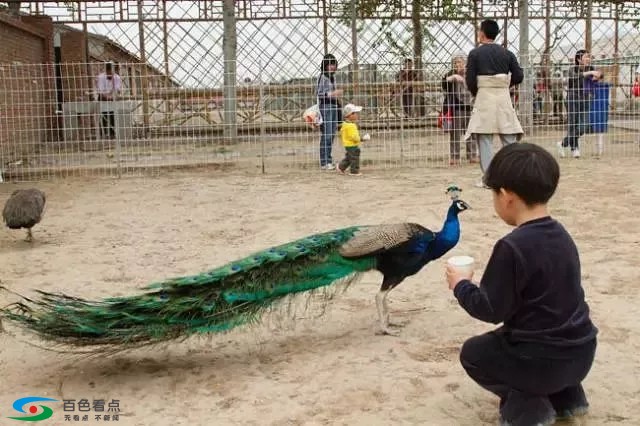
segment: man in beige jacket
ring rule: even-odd
[[[494,42],[500,30],[496,20],[484,20],[481,24],[479,35],[480,45],[472,50],[468,56],[465,80],[468,89],[475,98],[471,116],[464,139],[474,138],[478,143],[480,158],[480,166],[484,176],[493,156],[493,137],[497,134],[500,138],[503,146],[517,142],[524,134],[511,100],[509,89],[523,81],[524,73],[513,53]],[[481,181],[477,186],[484,186]]]

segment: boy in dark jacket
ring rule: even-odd
[[[494,156],[483,181],[492,191],[495,211],[504,222],[517,228],[497,242],[479,285],[470,282],[472,275],[447,266],[447,281],[460,305],[473,317],[482,321],[503,325],[494,331],[470,338],[462,347],[460,357],[462,365],[469,376],[481,386],[500,397],[501,425],[517,426],[552,425],[557,417],[564,418],[586,413],[588,405],[581,383],[590,371],[595,355],[597,329],[591,321],[581,282],[580,260],[576,245],[564,227],[549,215],[546,204],[556,190],[560,174],[558,163],[545,149],[533,144],[523,143],[507,145]]]

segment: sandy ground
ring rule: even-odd
[[[399,337],[374,336],[376,314],[374,296],[382,278],[374,271],[333,301],[322,318],[302,311],[294,321],[269,322],[262,327],[140,350],[107,358],[81,359],[36,348],[23,342],[32,336],[0,334],[0,424],[9,424],[14,399],[32,395],[61,399],[118,399],[122,410],[118,422],[124,425],[287,425],[356,424],[489,425],[497,421],[497,400],[468,379],[458,362],[459,347],[466,338],[494,327],[469,318],[454,300],[444,281],[444,260],[438,260],[404,283],[390,294],[392,318],[409,321]],[[159,279],[202,271],[258,250],[316,232],[349,225],[415,221],[435,230],[440,229],[449,201],[443,192],[450,181],[464,187],[463,198],[474,208],[462,215],[462,239],[451,254],[471,254],[477,258],[476,279],[480,277],[495,240],[511,229],[493,214],[490,192],[471,186],[480,173],[475,165],[455,169],[363,170],[365,177],[354,178],[316,171],[260,176],[232,172],[176,173],[151,179],[93,180],[63,180],[37,184],[49,194],[46,217],[35,230],[36,243],[23,242],[24,232],[0,230],[1,284],[30,296],[34,287],[92,298],[133,293],[137,287]],[[585,384],[592,407],[590,415],[576,424],[640,424],[640,336],[640,268],[640,199],[638,158],[563,160],[561,184],[551,206],[553,215],[562,221],[575,238],[582,255],[584,287],[600,333],[597,360]],[[67,425],[61,402],[55,402],[53,417],[42,424]],[[32,185],[0,184],[0,199],[3,203],[13,189]],[[0,305],[15,300],[11,295],[0,294]],[[98,424],[91,411],[88,424]]]

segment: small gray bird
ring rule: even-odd
[[[9,229],[17,229],[26,228],[28,232],[27,234],[26,241],[31,242],[33,239],[31,228],[41,221],[46,201],[45,193],[37,189],[33,188],[24,190],[15,190],[5,204],[3,211],[3,219]]]

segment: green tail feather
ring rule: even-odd
[[[310,236],[256,253],[212,270],[197,275],[175,278],[152,284],[144,288],[147,292],[137,296],[110,298],[99,301],[92,301],[39,291],[40,300],[28,299],[0,310],[0,316],[16,322],[29,330],[37,333],[44,339],[77,346],[94,345],[137,345],[155,343],[196,334],[221,332],[259,320],[262,313],[276,302],[288,296],[328,286],[374,268],[375,258],[345,259],[338,254],[338,247],[351,238],[360,227],[350,227]]]

